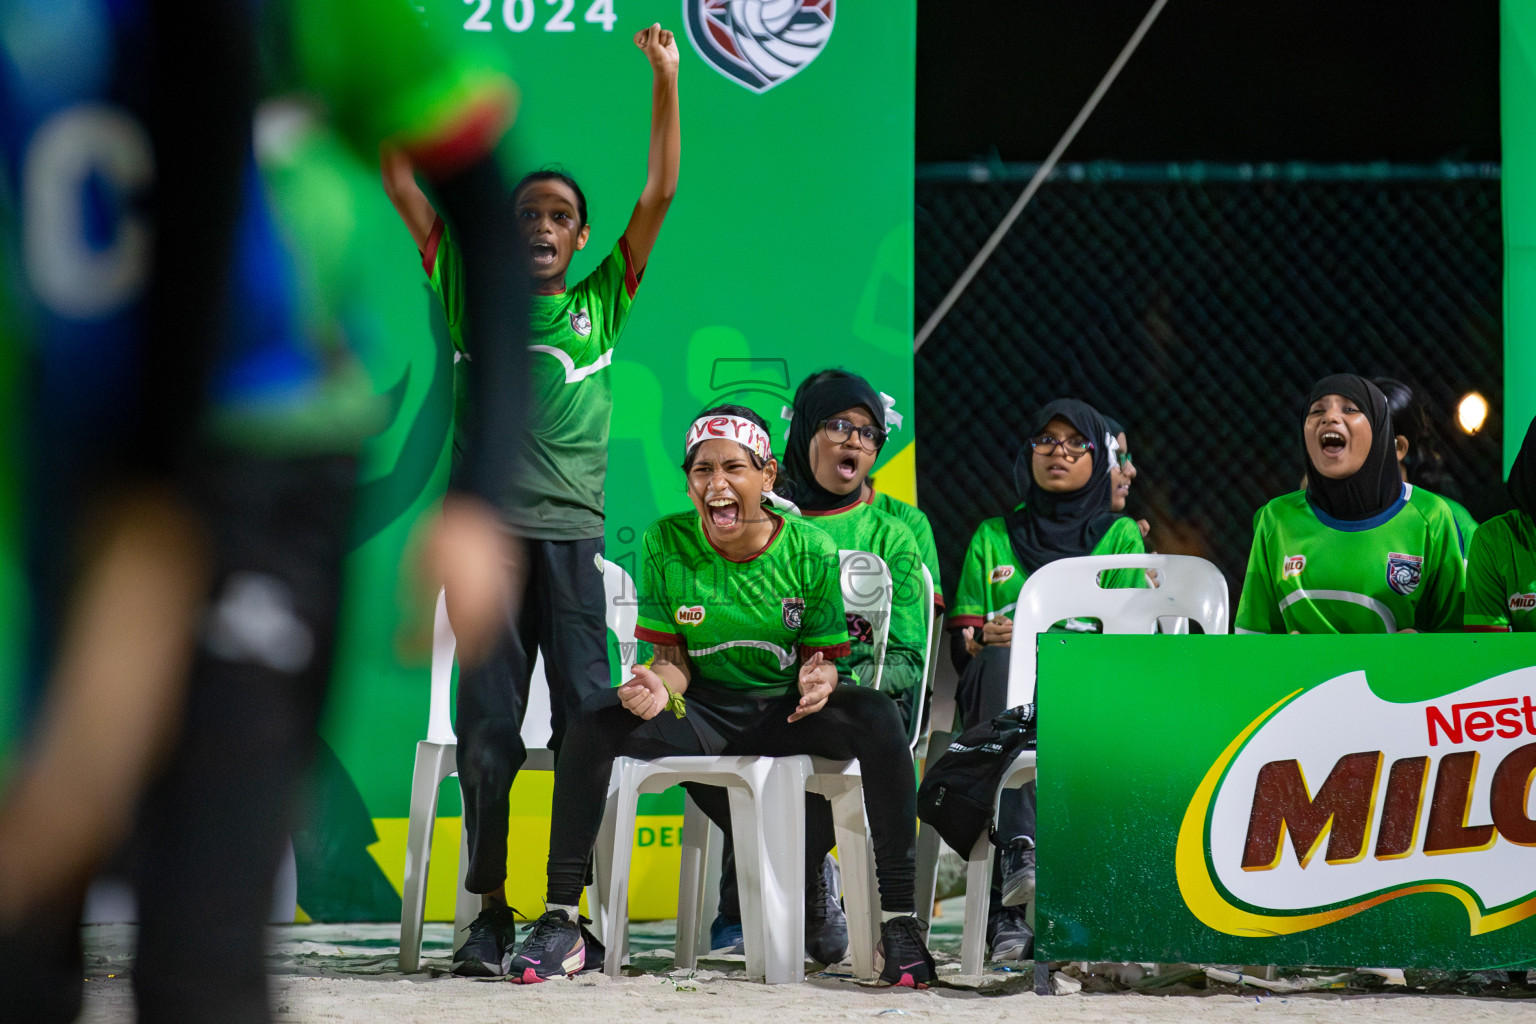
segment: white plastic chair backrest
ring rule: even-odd
[[[1013,615],[1013,640],[1009,662],[1008,707],[1034,701],[1038,635],[1064,619],[1089,618],[1100,620],[1105,634],[1152,634],[1160,616],[1182,616],[1198,623],[1206,634],[1225,634],[1228,630],[1228,596],[1225,578],[1211,562],[1194,556],[1153,554],[1122,554],[1061,559],[1044,565],[1026,579]],[[1099,573],[1119,569],[1158,570],[1159,587],[1105,589],[1098,584]]]
[[[840,549],[840,579],[845,612],[864,617],[873,628],[874,671],[872,680],[860,680],[861,684],[879,689],[882,678],[890,627],[892,592],[891,574],[885,562],[872,552]]]
[[[446,611],[445,593],[440,590],[435,613],[428,730],[426,740],[449,745],[456,742],[451,719],[450,692],[456,643]],[[602,565],[604,580],[606,625],[618,638],[620,652],[633,641],[638,605],[636,589],[630,575],[620,566],[604,558]],[[523,739],[529,746],[543,746],[550,737],[546,682],[541,653],[536,658],[530,688],[530,699],[523,725]]]
[[[932,575],[927,565],[921,567],[923,586],[923,606],[926,625],[922,675],[920,676],[921,698],[913,707],[913,719],[909,726],[909,746],[915,751],[922,734],[923,708],[932,689],[938,658],[938,632],[941,624],[936,612],[934,598],[935,589]]]

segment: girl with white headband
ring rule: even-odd
[[[702,413],[688,429],[684,465],[692,511],[662,517],[645,531],[636,638],[654,647],[654,661],[636,665],[627,684],[590,696],[566,735],[555,774],[546,910],[510,960],[511,980],[531,983],[581,970],[587,958],[576,908],[603,812],[613,758],[705,754],[812,755],[897,766],[865,777],[865,804],[873,837],[883,922],[876,963],[886,984],[925,987],[937,973],[914,915],[915,785],[906,737],[894,704],[880,692],[839,683],[834,661],[849,654],[836,547],[822,531],[799,517],[781,515],[765,505],[778,469],[763,420],[741,406],[719,406]]]

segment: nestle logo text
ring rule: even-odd
[[[1536,736],[1536,705],[1530,695],[1490,700],[1452,704],[1448,711],[1432,706],[1425,708],[1429,744],[1436,747],[1442,737],[1450,743],[1481,742],[1494,738],[1513,739],[1525,733]]]

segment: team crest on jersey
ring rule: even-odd
[[[1389,553],[1387,557],[1387,580],[1392,590],[1403,596],[1412,595],[1421,581],[1423,557],[1397,553]]]
[[[833,29],[836,0],[684,0],[686,30],[696,51],[721,74],[759,95],[788,79],[810,64],[826,46]]]
[[[1295,576],[1299,576],[1304,569],[1306,564],[1306,559],[1304,555],[1292,555],[1285,558],[1283,563],[1282,580]]]
[[[803,598],[784,598],[782,602],[782,621],[785,628],[792,631],[799,631],[802,626],[805,602]]]
[[[990,580],[993,583],[1000,583],[1009,579],[1015,572],[1015,567],[1012,565],[1001,565],[996,567],[991,571]]]
[[[1519,593],[1509,595],[1508,602],[1508,611],[1513,612],[1522,612],[1536,610],[1536,593]]]
[[[572,310],[570,314],[570,321],[572,329],[582,338],[588,338],[592,331],[592,322],[586,308],[582,308],[578,310]]]
[[[680,625],[699,625],[705,620],[706,610],[701,604],[697,606],[679,606],[674,613],[675,621]]]

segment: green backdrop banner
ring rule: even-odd
[[[572,282],[592,269],[622,232],[645,179],[651,86],[650,68],[631,37],[655,21],[679,33],[683,162],[679,189],[610,369],[615,402],[607,493],[607,556],[635,575],[640,533],[656,516],[685,507],[680,448],[685,428],[705,405],[734,400],[766,416],[779,445],[793,388],[809,372],[837,364],[865,374],[906,416],[880,461],[881,489],[913,498],[911,323],[915,0],[862,4],[806,0],[784,25],[771,21],[776,4],[729,5],[713,0],[427,0],[425,11],[508,51],[524,98],[507,154],[515,172],[556,163],[576,177],[588,197],[592,239],[572,266]],[[447,343],[426,341],[433,308],[412,242],[378,189],[376,170],[357,169],[358,219],[392,342],[370,357],[375,380],[399,400],[394,425],[368,444],[348,599],[312,827],[296,838],[301,909],[314,918],[389,918],[397,915],[414,744],[426,734],[427,666],[399,664],[394,644],[400,613],[398,565],[417,517],[444,484],[450,396]],[[549,782],[529,775],[514,791],[513,903],[532,906],[542,897]],[[446,786],[428,914],[450,917],[458,807],[455,787]],[[643,806],[654,849],[663,852],[682,804],[664,795]],[[676,875],[658,867],[659,896],[636,915],[668,913]],[[756,35],[731,22],[731,7],[771,16]]]
[[[1501,51],[1502,203],[1505,234],[1504,292],[1505,358],[1504,405],[1504,465],[1506,474],[1536,412],[1536,6],[1522,0],[1501,0]]]
[[[1039,662],[1039,893],[1037,952],[1043,959],[1303,965],[1361,965],[1486,969],[1536,964],[1536,814],[1531,783],[1536,767],[1536,636],[1406,636],[1042,637]]]

